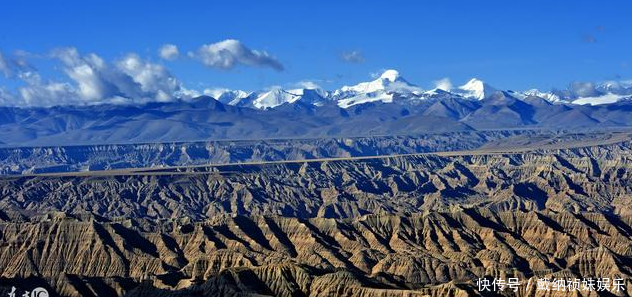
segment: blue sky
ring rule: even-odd
[[[58,59],[51,59],[51,52],[60,48],[75,47],[80,56],[94,53],[109,63],[134,52],[143,61],[162,65],[188,89],[219,87],[253,90],[273,85],[290,86],[302,80],[312,80],[327,89],[368,80],[371,74],[387,68],[398,69],[406,79],[425,88],[432,88],[432,81],[447,77],[457,86],[472,77],[480,78],[501,89],[562,88],[572,81],[600,81],[632,78],[632,22],[628,21],[632,3],[625,1],[431,1],[304,1],[5,1],[0,16],[0,52],[7,58],[21,57],[47,81],[71,81]],[[282,71],[258,62],[238,63],[222,68],[203,63],[198,51],[202,45],[210,45],[228,39],[235,39],[248,48],[268,55],[282,66]],[[167,60],[159,58],[158,49],[166,43],[176,45],[180,54],[177,59]],[[9,91],[24,84],[17,76],[0,78],[0,83]],[[351,63],[341,57],[352,56]]]

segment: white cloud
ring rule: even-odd
[[[19,79],[25,83],[25,86],[19,87],[16,95],[7,93],[1,95],[5,98],[3,104],[14,106],[47,106],[72,104],[76,102],[77,96],[75,90],[70,84],[62,82],[57,82],[43,81],[39,74],[33,71],[19,73]]]
[[[75,48],[57,49],[53,55],[61,61],[65,66],[64,71],[77,85],[77,95],[83,100],[87,102],[93,102],[118,96],[123,92],[119,89],[127,82],[132,84],[125,89],[133,88],[132,80],[123,76],[108,67],[104,60],[95,54],[89,54],[85,56],[81,56]],[[119,76],[116,83],[114,76]]]
[[[199,92],[187,89],[162,65],[152,63],[142,59],[137,54],[129,54],[122,58],[111,63],[107,62],[96,54],[81,55],[75,48],[64,48],[53,51],[52,57],[61,61],[64,73],[70,78],[70,82],[56,81],[44,81],[37,72],[23,70],[17,73],[17,77],[24,82],[24,86],[18,88],[15,95],[5,90],[0,90],[0,104],[18,106],[44,106],[78,104],[78,105],[107,103],[120,104],[141,103],[151,101],[170,101],[177,98],[186,99],[199,96]]]
[[[129,54],[112,64],[108,64],[101,58],[93,53],[85,56],[80,56],[75,48],[57,51],[56,56],[67,66],[64,70],[71,79],[77,84],[79,97],[88,102],[101,101],[110,102],[121,102],[125,97],[129,103],[136,103],[150,101],[171,101],[177,95],[188,97],[191,93],[181,87],[181,83],[162,65],[151,63],[142,59],[137,54]]]
[[[232,90],[225,88],[207,88],[203,90],[203,94],[214,98],[218,98],[223,94],[227,92],[229,92]]]
[[[95,54],[80,55],[75,48],[58,49],[54,52],[53,56],[59,59],[64,64],[64,72],[76,83],[77,91],[77,97],[82,100],[80,103],[97,103],[110,102],[112,98],[120,102],[120,97],[129,98],[130,103],[146,101],[152,99],[153,95],[142,91],[142,85],[135,81],[134,78],[115,65],[111,65]]]
[[[305,89],[319,89],[321,88],[316,82],[307,80],[302,80],[304,81],[300,81],[292,85],[295,87]]]
[[[173,95],[181,89],[181,84],[164,66],[143,61],[137,54],[130,54],[117,62],[116,65],[118,69],[133,79],[133,81],[139,85],[142,93],[141,96],[151,98],[160,101],[168,101],[173,99]]]
[[[179,51],[177,46],[172,44],[165,44],[159,49],[159,53],[160,57],[166,60],[172,60],[176,59],[179,55]]]
[[[453,86],[449,78],[443,78],[433,82],[435,86],[435,88],[447,91],[451,90],[453,87]]]
[[[595,84],[591,82],[572,82],[569,87],[569,91],[575,96],[580,97],[592,97],[596,96],[601,95],[597,90]]]
[[[2,87],[0,87],[0,106],[12,106],[16,105],[16,101],[17,101],[14,95],[7,90]]]
[[[225,88],[206,88],[203,92],[204,95],[209,96],[221,102],[230,104],[234,104],[238,103],[242,99],[247,97],[252,93],[239,90],[232,90]]]
[[[343,61],[351,63],[362,63],[366,60],[365,59],[364,55],[359,51],[355,50],[351,51],[347,51],[342,53],[340,57]]]
[[[189,56],[198,59],[204,64],[209,67],[223,69],[231,69],[240,64],[248,66],[269,67],[279,71],[284,70],[284,66],[275,58],[265,51],[254,50],[250,49],[238,40],[229,39],[216,43],[203,45],[195,52],[190,52]]]
[[[619,82],[621,85],[622,86],[628,88],[632,87],[632,80],[623,80]]]
[[[12,72],[10,68],[9,67],[8,60],[7,62],[3,55],[1,51],[0,53],[0,71],[5,77],[9,77],[10,76]]]
[[[0,73],[7,78],[13,77],[15,75],[25,71],[31,70],[32,68],[24,58],[20,55],[10,57],[5,55],[0,51]]]
[[[16,102],[16,105],[34,106],[49,106],[60,105],[75,104],[77,103],[77,99],[75,91],[71,85],[67,83],[55,82],[44,82],[46,83],[30,84],[27,86],[19,88],[20,101]]]

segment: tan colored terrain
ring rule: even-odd
[[[426,154],[371,158],[189,167],[96,174],[50,175],[3,177],[0,184],[0,294],[6,294],[11,285],[41,285],[62,296],[257,296],[466,296],[479,294],[474,281],[482,277],[519,277],[524,283],[542,277],[620,277],[632,280],[632,142],[626,140],[558,149],[552,146],[529,152],[479,152],[455,154]],[[503,292],[508,296],[569,296],[522,287],[518,293]]]
[[[77,296],[121,294],[140,296],[156,291],[169,297],[175,291],[184,294],[224,295],[247,293],[279,296],[424,296],[467,295],[476,293],[473,281],[482,276],[498,277],[515,276],[525,280],[531,277],[558,276],[571,277],[603,276],[631,278],[632,270],[629,259],[632,255],[631,222],[629,217],[613,217],[596,213],[581,214],[508,211],[498,212],[471,209],[451,212],[435,212],[407,217],[397,216],[368,215],[346,220],[318,218],[308,219],[272,217],[217,216],[202,222],[155,222],[144,220],[105,221],[94,218],[74,218],[59,214],[34,219],[30,222],[4,222],[0,224],[4,244],[0,250],[1,277],[6,280],[34,277],[45,280],[61,295]]]
[[[77,214],[90,213],[109,218],[148,218],[157,219],[186,217],[197,220],[224,214],[257,215],[299,217],[351,218],[366,214],[406,215],[423,213],[427,211],[448,211],[461,208],[482,207],[495,211],[520,210],[541,210],[583,212],[603,212],[626,215],[631,214],[629,199],[632,192],[632,141],[627,141],[608,145],[565,149],[555,149],[516,153],[475,153],[450,156],[428,154],[367,158],[318,160],[195,167],[109,173],[105,172],[51,175],[19,176],[0,178],[0,209],[4,211],[39,213],[58,211]]]

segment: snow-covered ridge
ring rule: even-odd
[[[353,86],[345,86],[332,92],[331,100],[337,101],[337,105],[343,108],[347,108],[354,105],[372,102],[392,103],[396,93],[400,96],[412,99],[418,98],[424,91],[420,88],[408,82],[400,76],[399,72],[395,70],[386,70],[381,74],[379,78],[369,82],[363,82]]]
[[[537,89],[531,89],[520,93],[526,97],[533,96],[542,98],[550,102],[556,103],[562,101],[559,96],[549,92],[542,92]],[[519,98],[522,99],[524,98]]]
[[[628,81],[619,82],[613,81],[609,81],[599,84],[583,82],[577,82],[571,83],[567,89],[561,90],[553,90],[549,92],[543,92],[536,89],[532,89],[521,93],[526,96],[534,96],[542,98],[554,103],[566,103],[582,105],[594,105],[614,103],[623,100],[629,100],[632,96],[632,82]]]
[[[274,108],[284,104],[292,104],[298,102],[319,106],[327,104],[334,104],[342,108],[348,108],[355,105],[374,102],[385,103],[414,103],[423,100],[450,97],[472,100],[483,100],[500,91],[480,79],[472,78],[461,86],[453,87],[448,81],[433,89],[425,90],[403,78],[397,70],[390,69],[384,71],[380,76],[371,81],[361,82],[355,85],[347,86],[331,91],[326,91],[312,84],[307,87],[287,90],[277,87],[261,91],[249,92],[223,89],[205,90],[204,94],[212,97],[225,104],[249,107],[260,109]],[[537,89],[532,89],[522,92],[506,91],[507,95],[523,100],[529,97],[535,96],[556,104],[603,104],[615,102],[632,97],[632,81],[622,82],[609,81],[601,84],[583,83],[573,83],[567,89],[544,92]]]
[[[498,91],[486,83],[476,78],[472,78],[470,81],[454,90],[452,91],[466,98],[470,98],[480,100],[482,100],[493,94],[493,93]]]
[[[207,89],[204,91],[204,95],[210,96],[223,103],[231,105],[237,105],[240,100],[249,96],[250,93],[243,91],[239,90],[219,89]]]

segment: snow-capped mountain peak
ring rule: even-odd
[[[275,108],[286,103],[294,103],[300,100],[300,101],[317,106],[322,106],[329,96],[329,93],[319,88],[305,88],[291,89],[287,90],[277,86],[266,90],[251,93],[247,96],[238,100],[234,100],[228,104],[247,107],[253,107],[259,109]]]
[[[356,105],[374,102],[408,104],[417,104],[423,100],[440,100],[454,97],[473,100],[482,100],[490,97],[499,90],[476,78],[471,79],[461,86],[453,88],[449,80],[433,89],[425,91],[404,79],[397,70],[390,69],[384,71],[372,80],[349,86],[345,86],[333,91],[325,91],[315,84],[308,85],[300,84],[300,88],[287,90],[277,87],[251,93],[238,90],[218,89],[208,89],[203,92],[225,104],[262,109],[273,108],[285,104],[292,104],[299,101],[305,104],[317,106],[323,106],[331,102],[342,108],[346,108]],[[531,89],[523,92],[505,91],[506,95],[522,100],[532,96],[539,97],[553,103],[564,104],[588,104],[593,105],[613,103],[623,100],[632,100],[632,81],[608,81],[601,83],[574,82],[567,89],[544,92],[537,89]]]
[[[553,93],[549,92],[543,92],[537,89],[532,89],[522,92],[522,94],[526,99],[526,97],[530,96],[534,96],[542,98],[550,102],[554,103],[563,101],[559,96]],[[524,99],[525,98],[520,98],[520,99]]]
[[[225,104],[234,105],[238,105],[239,101],[249,96],[251,93],[239,90],[232,90],[221,88],[215,89],[208,89],[204,90],[203,94],[212,97],[217,100]]]
[[[256,98],[253,100],[252,105],[257,108],[261,109],[272,108],[281,105],[285,103],[292,103],[300,99],[303,94],[302,89],[288,91],[280,88],[275,88],[266,92],[258,94]]]
[[[419,97],[424,92],[421,88],[409,83],[395,70],[390,69],[385,71],[375,80],[368,82],[363,82],[353,86],[344,86],[332,93],[332,99],[337,100],[340,107],[346,108],[354,105],[371,102],[379,102],[388,103],[393,102],[394,94],[396,94],[400,97],[415,99]]]
[[[380,79],[385,80],[392,82],[393,82],[397,81],[400,77],[400,75],[398,71],[396,70],[390,69],[385,71],[381,74]]]
[[[386,70],[376,79],[372,81],[368,82],[364,82],[351,86],[344,86],[339,90],[342,92],[352,92],[369,93],[377,91],[382,91],[387,89],[388,85],[395,82],[404,81],[401,77],[398,71],[394,70]]]
[[[468,98],[480,100],[484,99],[492,94],[497,91],[497,90],[481,80],[473,78],[465,84],[459,87],[453,92],[457,93],[466,98]]]

